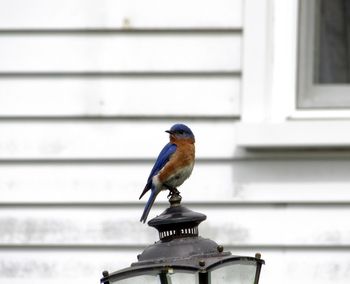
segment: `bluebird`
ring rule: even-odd
[[[150,196],[145,206],[144,211],[140,220],[141,222],[145,223],[152,206],[159,192],[167,189],[174,193],[178,193],[177,187],[183,184],[183,183],[191,174],[194,166],[195,152],[195,138],[190,128],[183,124],[176,124],[171,127],[171,129],[166,131],[169,135],[170,142],[164,146],[157,159],[151,171],[144,189],[139,198],[140,199],[144,196],[146,192],[150,190],[151,192]]]

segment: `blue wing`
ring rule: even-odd
[[[168,144],[164,146],[164,147],[160,153],[154,165],[148,178],[147,183],[151,182],[152,179],[154,175],[156,175],[165,165],[169,160],[171,156],[176,150],[177,146],[175,144],[169,143]]]
[[[140,200],[144,194],[151,188],[152,184],[152,179],[165,165],[169,160],[171,156],[176,150],[177,146],[175,144],[169,143],[164,146],[164,147],[160,153],[152,169],[148,178],[147,183],[142,193],[139,198]]]

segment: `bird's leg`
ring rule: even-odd
[[[171,198],[173,196],[180,195],[180,192],[176,189],[178,188],[169,187],[168,190],[169,188],[169,193],[167,197],[167,198]]]
[[[168,196],[169,202],[171,205],[171,207],[179,206],[181,202],[182,198],[179,191],[178,192],[177,188],[169,188],[169,192],[170,191]]]

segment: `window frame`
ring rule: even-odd
[[[298,109],[297,104],[298,82],[299,16],[300,0],[246,0],[244,5],[243,48],[241,118],[236,131],[237,146],[245,148],[259,148],[264,149],[269,148],[327,148],[350,147],[350,135],[345,135],[350,127],[350,110],[344,109]],[[328,131],[332,131],[332,138],[324,133]],[[317,128],[313,125],[310,121],[317,123]]]

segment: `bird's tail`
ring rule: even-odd
[[[145,187],[139,198],[139,200],[144,196],[149,189],[151,189],[151,182],[148,182]]]
[[[146,222],[148,216],[152,206],[155,200],[158,193],[157,191],[153,190],[153,188],[152,188],[150,197],[149,198],[146,204],[142,215],[140,221],[144,223]]]

